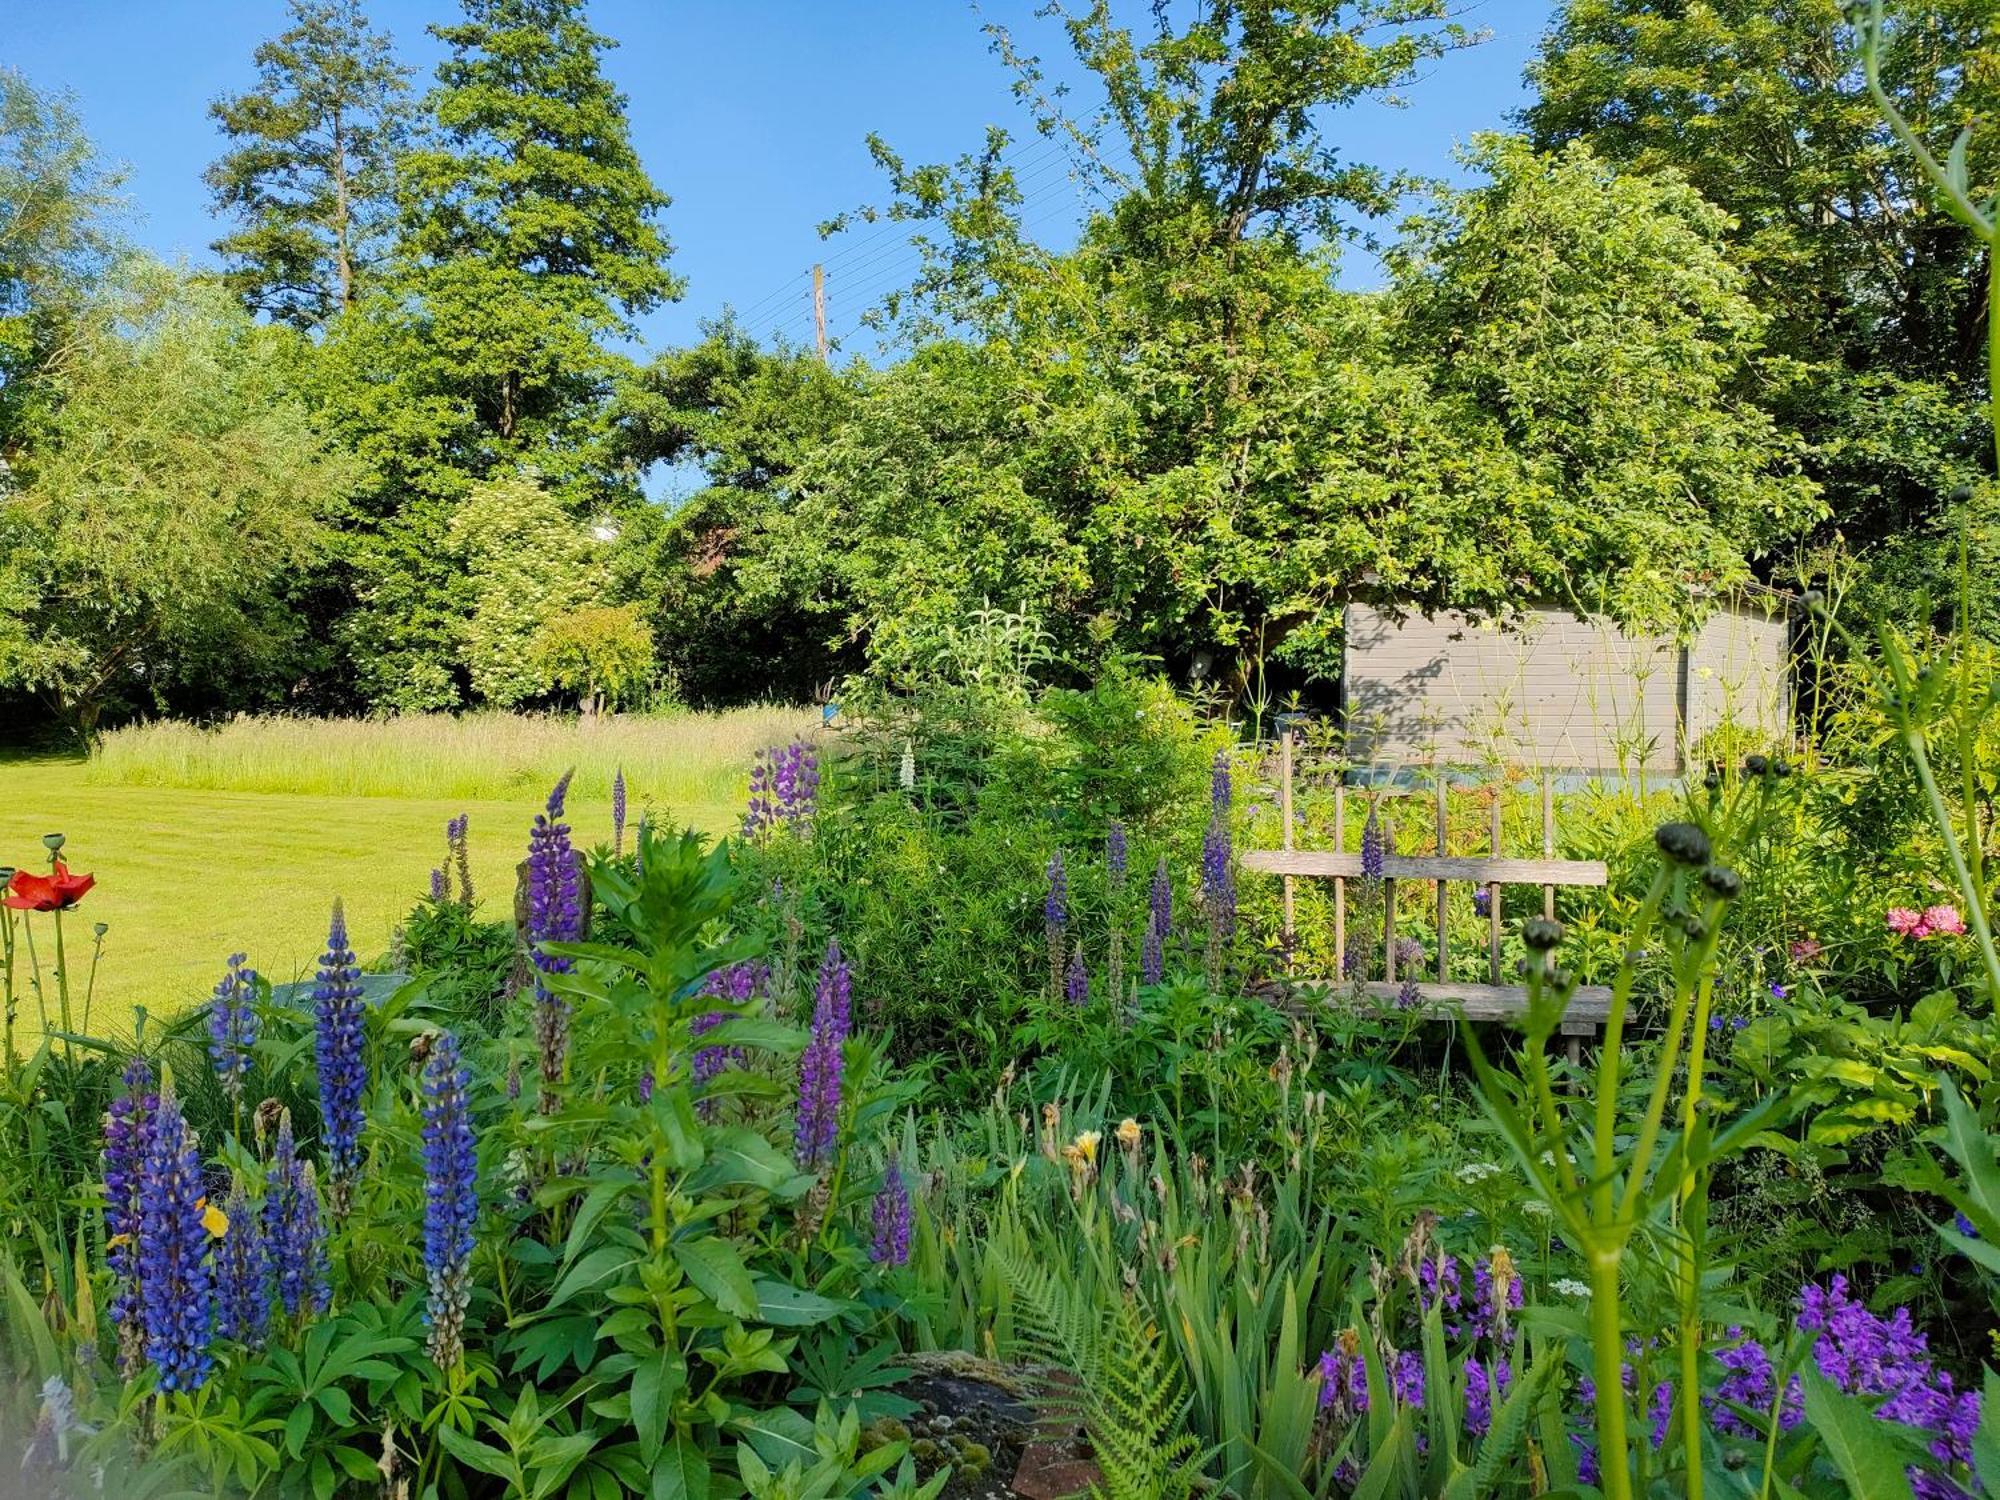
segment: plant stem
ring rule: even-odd
[[[71,1012],[63,933],[63,911],[59,907],[53,914],[55,934],[56,964],[55,971],[60,1013],[63,1029],[66,1035],[74,1033]],[[69,1051],[70,1043],[65,1041],[65,1052]]]
[[[1955,875],[1967,904],[1968,914],[1980,947],[1986,970],[1989,999],[1996,1008],[2000,1008],[2000,958],[1986,913],[1983,894],[1973,880],[1949,815],[1929,764],[1922,729],[1905,720],[1902,735],[1937,824]]]
[[[1623,1249],[1615,1245],[1593,1247],[1590,1253],[1591,1301],[1590,1314],[1596,1399],[1595,1421],[1599,1446],[1600,1487],[1607,1500],[1631,1500],[1626,1408],[1623,1387],[1623,1346],[1620,1319],[1620,1265]]]

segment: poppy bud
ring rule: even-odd
[[[1656,845],[1664,856],[1672,862],[1690,866],[1705,864],[1710,854],[1710,842],[1706,834],[1697,826],[1684,822],[1669,822],[1656,829]]]
[[[1761,754],[1752,754],[1746,757],[1744,764],[1746,774],[1756,777],[1762,777],[1769,769],[1769,761],[1767,757]]]
[[[1545,952],[1556,947],[1563,940],[1564,928],[1560,922],[1546,917],[1532,917],[1523,924],[1522,937],[1524,944],[1533,951]]]
[[[409,1044],[409,1060],[412,1068],[421,1069],[428,1060],[432,1052],[436,1037],[436,1033],[426,1031],[418,1034],[412,1038]]]
[[[1793,768],[1787,759],[1782,756],[1778,756],[1773,759],[1771,767],[1772,773],[1779,778],[1788,777],[1792,772]]]
[[[1553,987],[1560,991],[1565,991],[1574,986],[1576,979],[1574,972],[1564,967],[1559,966],[1552,971],[1549,977]]]
[[[1825,612],[1825,596],[1822,590],[1812,589],[1807,591],[1801,596],[1800,603],[1807,613],[1817,615]]]
[[[1720,866],[1710,866],[1703,874],[1703,882],[1714,894],[1724,900],[1731,900],[1740,894],[1742,884],[1741,877],[1732,869]]]
[[[252,1117],[257,1137],[261,1142],[267,1139],[276,1131],[285,1108],[276,1098],[266,1098],[257,1107]]]
[[[1717,768],[1711,767],[1707,772],[1704,778],[1704,785],[1707,790],[1715,791],[1722,785],[1722,775]]]
[[[1691,914],[1683,920],[1683,926],[1689,940],[1695,942],[1704,941],[1708,934],[1708,927],[1701,917]]]
[[[45,834],[42,838],[42,843],[52,854],[61,851],[66,841],[65,837],[61,832]]]

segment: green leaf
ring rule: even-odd
[[[582,1292],[612,1284],[621,1279],[620,1274],[637,1261],[636,1253],[624,1246],[608,1245],[589,1252],[563,1276],[544,1310],[552,1310]]]
[[[752,1047],[784,1055],[791,1055],[802,1051],[808,1038],[806,1032],[799,1027],[759,1017],[737,1016],[726,1018],[701,1036],[702,1046]]]
[[[809,1468],[817,1460],[816,1435],[813,1423],[800,1412],[791,1408],[775,1408],[754,1415],[740,1423],[745,1440],[770,1467],[780,1472],[795,1461]]]
[[[687,1181],[687,1191],[697,1195],[721,1186],[746,1185],[774,1192],[798,1174],[795,1163],[757,1131],[740,1125],[721,1128],[710,1136],[707,1160],[699,1171]]]
[[[1944,1144],[1947,1152],[1966,1175],[1962,1188],[1968,1213],[1984,1234],[2000,1233],[2000,1165],[1996,1165],[1994,1146],[1949,1076],[1940,1074],[1938,1082],[1946,1113]]]
[[[701,1165],[706,1151],[702,1130],[695,1116],[690,1090],[683,1084],[657,1090],[651,1109],[653,1120],[665,1145],[667,1163],[674,1171],[687,1172]]]
[[[506,1454],[447,1425],[438,1428],[440,1440],[447,1451],[461,1462],[478,1471],[511,1482],[515,1477],[511,1462]]]
[[[1864,1403],[1839,1391],[1810,1364],[1801,1371],[1805,1413],[1826,1452],[1855,1495],[1874,1500],[1913,1500],[1904,1469],[1910,1458],[1891,1432]]]
[[[848,1305],[774,1279],[760,1278],[755,1283],[756,1321],[780,1327],[809,1327],[828,1321],[840,1315]]]
[[[756,1319],[759,1310],[756,1290],[740,1257],[728,1241],[712,1234],[678,1239],[671,1246],[674,1257],[694,1285],[724,1313],[742,1319]]]
[[[652,1469],[650,1500],[709,1500],[712,1473],[707,1457],[686,1432],[677,1432]]]
[[[2000,1495],[2000,1376],[1988,1368],[1984,1373],[1984,1381],[1980,1424],[1972,1439],[1972,1466],[1986,1495]]]
[[[631,1416],[643,1462],[649,1466],[654,1463],[665,1437],[669,1417],[674,1401],[687,1382],[685,1361],[677,1349],[668,1348],[650,1358],[641,1360],[633,1372],[630,1394]]]

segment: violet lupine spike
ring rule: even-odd
[[[621,857],[627,812],[627,790],[621,764],[616,771],[612,788],[612,814],[614,838],[614,858]]]
[[[1074,1008],[1083,1008],[1089,1001],[1090,982],[1081,942],[1073,947],[1070,963],[1065,974],[1064,987],[1065,1000]]]
[[[872,1231],[871,1258],[878,1265],[900,1267],[908,1263],[912,1213],[910,1196],[896,1156],[890,1155],[881,1184],[871,1206]]]
[[[535,972],[533,1019],[542,1082],[539,1105],[544,1115],[555,1112],[566,1068],[569,1036],[569,1005],[546,981],[550,976],[572,972],[571,959],[542,951],[545,943],[575,941],[582,933],[582,911],[579,875],[569,827],[562,819],[571,773],[565,773],[551,792],[544,812],[536,817],[531,833],[527,865],[528,906],[526,935]]]
[[[1232,768],[1228,749],[1218,749],[1212,763],[1211,788],[1212,817],[1225,820],[1230,817],[1232,808]]]
[[[776,809],[772,788],[772,773],[768,751],[760,750],[754,756],[750,774],[746,809],[742,823],[742,835],[747,840],[757,840],[769,834],[776,824]]]
[[[1045,870],[1044,926],[1048,965],[1048,995],[1052,1000],[1063,994],[1065,961],[1067,951],[1068,899],[1066,866],[1062,850],[1057,850],[1050,858]]]
[[[254,1006],[258,977],[255,970],[245,967],[246,954],[238,953],[229,957],[226,973],[212,993],[210,1005],[210,1055],[219,1081],[232,1106],[240,1105],[259,1025]]]
[[[224,1339],[236,1341],[253,1350],[263,1346],[269,1323],[268,1281],[270,1268],[259,1219],[239,1182],[233,1185],[224,1210],[228,1226],[215,1252],[217,1291],[217,1335]]]
[[[838,1145],[844,1068],[844,1045],[850,1022],[847,968],[835,943],[830,943],[826,959],[821,966],[810,1039],[801,1057],[799,1093],[795,1131],[795,1154],[802,1168],[813,1169],[831,1165]]]
[[[817,973],[815,988],[815,1013],[822,1007],[829,1008],[842,1040],[850,1034],[852,1027],[851,992],[852,984],[851,966],[847,963],[836,940],[830,939]]]
[[[429,900],[436,905],[444,905],[449,899],[449,888],[445,870],[441,867],[432,867],[429,877]]]
[[[1203,882],[1203,910],[1218,937],[1226,938],[1234,933],[1237,911],[1236,888],[1231,831],[1226,822],[1219,818],[1212,822],[1204,837],[1202,870]]]
[[[820,779],[817,753],[808,743],[795,740],[778,752],[773,763],[772,788],[777,818],[788,827],[795,830],[809,822],[816,813]]]
[[[458,901],[462,908],[469,912],[474,904],[474,895],[469,862],[469,814],[461,813],[447,823],[447,836],[449,857],[456,869],[458,881]]]
[[[315,1175],[310,1162],[298,1157],[289,1112],[281,1114],[272,1156],[267,1169],[262,1215],[262,1231],[274,1300],[288,1318],[299,1322],[324,1310],[329,1297],[324,1226],[320,1213]]]
[[[214,1298],[201,1163],[195,1140],[171,1091],[163,1090],[148,1142],[141,1185],[137,1245],[146,1357],[158,1373],[160,1390],[192,1391],[204,1385],[213,1365],[209,1347],[214,1331]]]
[[[124,1092],[112,1103],[105,1119],[104,1167],[106,1254],[114,1289],[109,1311],[118,1335],[119,1369],[127,1380],[137,1375],[144,1354],[144,1336],[137,1243],[145,1160],[150,1147],[151,1128],[159,1106],[149,1065],[141,1058],[133,1058],[123,1073]]]
[[[1129,844],[1126,829],[1121,820],[1113,819],[1108,826],[1106,837],[1106,864],[1109,885],[1114,892],[1123,891],[1129,863]]]
[[[337,1212],[344,1212],[360,1161],[360,1138],[365,1123],[362,1101],[367,1081],[365,1053],[363,992],[356,957],[350,945],[342,904],[336,899],[313,994],[316,1020],[316,1059],[322,1121],[321,1143],[326,1155],[329,1184]]]
[[[462,1362],[465,1313],[469,1304],[477,1207],[475,1143],[468,1097],[470,1074],[461,1064],[458,1041],[451,1032],[438,1035],[425,1066],[423,1084],[422,1156],[426,1187],[423,1255],[428,1291],[425,1317],[430,1330],[426,1350],[439,1369],[450,1370]]]
[[[1361,838],[1360,857],[1362,878],[1377,882],[1383,878],[1386,844],[1377,807],[1371,805]]]
[[[1140,960],[1140,980],[1143,985],[1152,986],[1162,982],[1164,975],[1164,946],[1160,929],[1155,922],[1149,920],[1143,937]]]

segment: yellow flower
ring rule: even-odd
[[[1142,1131],[1137,1121],[1128,1116],[1117,1126],[1116,1135],[1119,1143],[1128,1150],[1135,1149],[1140,1143]]]
[[[1099,1131],[1083,1131],[1075,1137],[1075,1147],[1085,1160],[1095,1162],[1098,1145],[1102,1139]]]
[[[219,1239],[226,1235],[229,1225],[227,1214],[204,1198],[199,1201],[203,1226],[212,1237]]]

